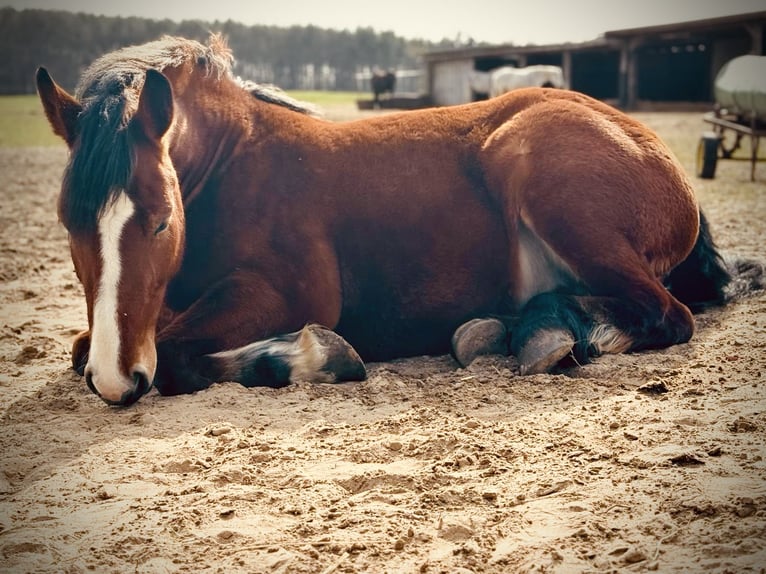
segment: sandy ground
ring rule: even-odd
[[[483,358],[468,369],[459,369],[449,357],[418,358],[370,366],[367,382],[331,386],[300,383],[279,390],[246,388],[222,383],[196,395],[164,398],[153,392],[129,409],[111,409],[95,397],[68,367],[71,336],[86,326],[84,302],[55,213],[55,199],[66,154],[64,148],[1,150],[0,276],[0,572],[266,572],[270,573],[431,572],[764,572],[766,556],[766,296],[762,293],[698,317],[698,330],[692,342],[661,351],[608,357],[559,375],[518,376],[513,358]],[[759,166],[759,182],[749,183],[746,163],[723,162],[715,181],[695,181],[720,246],[728,254],[762,258],[766,225],[766,167]],[[700,114],[641,115],[672,143],[689,170],[697,135],[704,129]]]

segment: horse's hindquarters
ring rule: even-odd
[[[563,96],[530,106],[494,132],[485,145],[482,158],[491,192],[502,206],[510,227],[520,222],[536,235],[582,279],[592,281],[595,290],[611,289],[598,278],[598,265],[625,267],[628,275],[640,273],[653,279],[660,278],[686,257],[694,244],[698,230],[698,207],[691,186],[681,168],[661,141],[649,130],[616,110],[588,100],[574,102],[572,96]]]
[[[510,229],[519,231],[511,236],[511,291],[517,303],[526,304],[513,334],[512,351],[527,362],[521,366],[531,372],[558,361],[566,350],[559,342],[571,341],[572,352],[579,363],[596,354],[665,346],[688,340],[693,330],[692,314],[661,285],[661,278],[689,254],[698,232],[698,207],[685,175],[653,132],[615,110],[575,95],[548,96],[548,100],[529,106],[497,130],[486,142],[482,158],[490,190],[502,207]],[[543,332],[551,334],[542,342],[538,339]]]

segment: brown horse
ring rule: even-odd
[[[372,87],[374,103],[379,106],[381,95],[387,92],[393,96],[396,83],[396,73],[390,70],[385,72],[379,70],[375,70],[371,78],[371,87]]]
[[[689,340],[695,326],[689,306],[720,302],[728,275],[713,244],[686,176],[658,137],[637,121],[587,96],[567,91],[530,88],[476,104],[393,114],[349,123],[327,122],[278,91],[236,80],[231,74],[231,54],[222,39],[213,35],[207,44],[171,37],[104,55],[85,72],[74,97],[59,87],[42,67],[37,72],[37,86],[48,120],[71,150],[59,200],[59,216],[69,233],[72,259],[86,296],[89,329],[74,342],[73,364],[96,394],[109,404],[128,405],[155,386],[161,394],[189,393],[222,380],[279,387],[297,378],[326,381],[361,379],[366,375],[363,361],[452,351],[462,365],[483,353],[515,353],[523,374],[549,371],[573,359],[581,364],[602,353],[664,347]]]

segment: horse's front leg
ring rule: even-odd
[[[85,369],[88,361],[90,346],[90,331],[86,330],[78,334],[73,341],[72,350],[72,367],[80,376],[84,376]]]
[[[270,286],[257,278],[240,273],[231,276],[209,291],[185,311],[177,315],[166,325],[158,330],[157,339],[158,365],[154,383],[159,392],[166,395],[189,393],[206,388],[215,382],[234,381],[246,386],[282,387],[296,380],[323,382],[336,382],[365,379],[366,375],[364,364],[354,349],[341,337],[332,331],[317,324],[307,324],[302,329],[289,331],[287,325],[305,323],[306,319],[290,313],[292,306]]]

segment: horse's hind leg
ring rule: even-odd
[[[516,300],[525,302],[512,329],[510,351],[518,357],[523,374],[549,371],[568,355],[582,365],[592,357],[608,352],[615,353],[665,347],[689,340],[695,327],[691,311],[674,297],[662,284],[659,276],[670,266],[682,259],[686,251],[685,240],[694,236],[694,222],[676,218],[679,229],[686,223],[675,245],[672,237],[664,243],[658,240],[646,248],[636,246],[620,228],[620,219],[604,213],[599,224],[579,219],[580,226],[570,219],[538,218],[539,232],[532,232],[531,225],[519,225],[515,283]],[[651,232],[639,228],[632,235],[652,237]],[[646,257],[654,251],[661,254]]]
[[[653,348],[661,348],[688,341],[693,334],[694,322],[690,311],[657,283],[656,288],[648,288],[641,294],[634,292],[633,297],[583,296],[551,292],[540,294],[532,298],[523,308],[518,321],[513,328],[510,350],[519,360],[521,374],[533,374],[551,371],[562,359],[570,357],[579,364],[586,364],[593,357],[606,353],[616,353]]]
[[[690,340],[694,330],[694,321],[690,310],[673,296],[662,284],[660,279],[651,269],[660,265],[655,261],[649,261],[620,233],[602,224],[601,231],[609,231],[595,243],[575,227],[562,222],[559,226],[567,242],[550,233],[548,242],[572,271],[575,282],[534,294],[522,308],[511,338],[511,352],[518,357],[522,374],[547,372],[569,355],[578,363],[585,364],[593,357],[606,353],[616,353],[666,347]],[[683,244],[664,248],[665,259],[671,263],[683,256]]]
[[[669,346],[689,339],[694,331],[692,313],[663,287],[660,279],[686,258],[694,246],[699,230],[699,210],[691,185],[670,152],[655,135],[639,123],[609,107],[571,94],[547,92],[544,97],[512,116],[488,138],[482,150],[484,181],[505,216],[509,232],[511,297],[522,306],[518,323],[512,328],[511,351],[521,358],[523,373],[547,371],[570,353],[581,363],[598,354]]]

